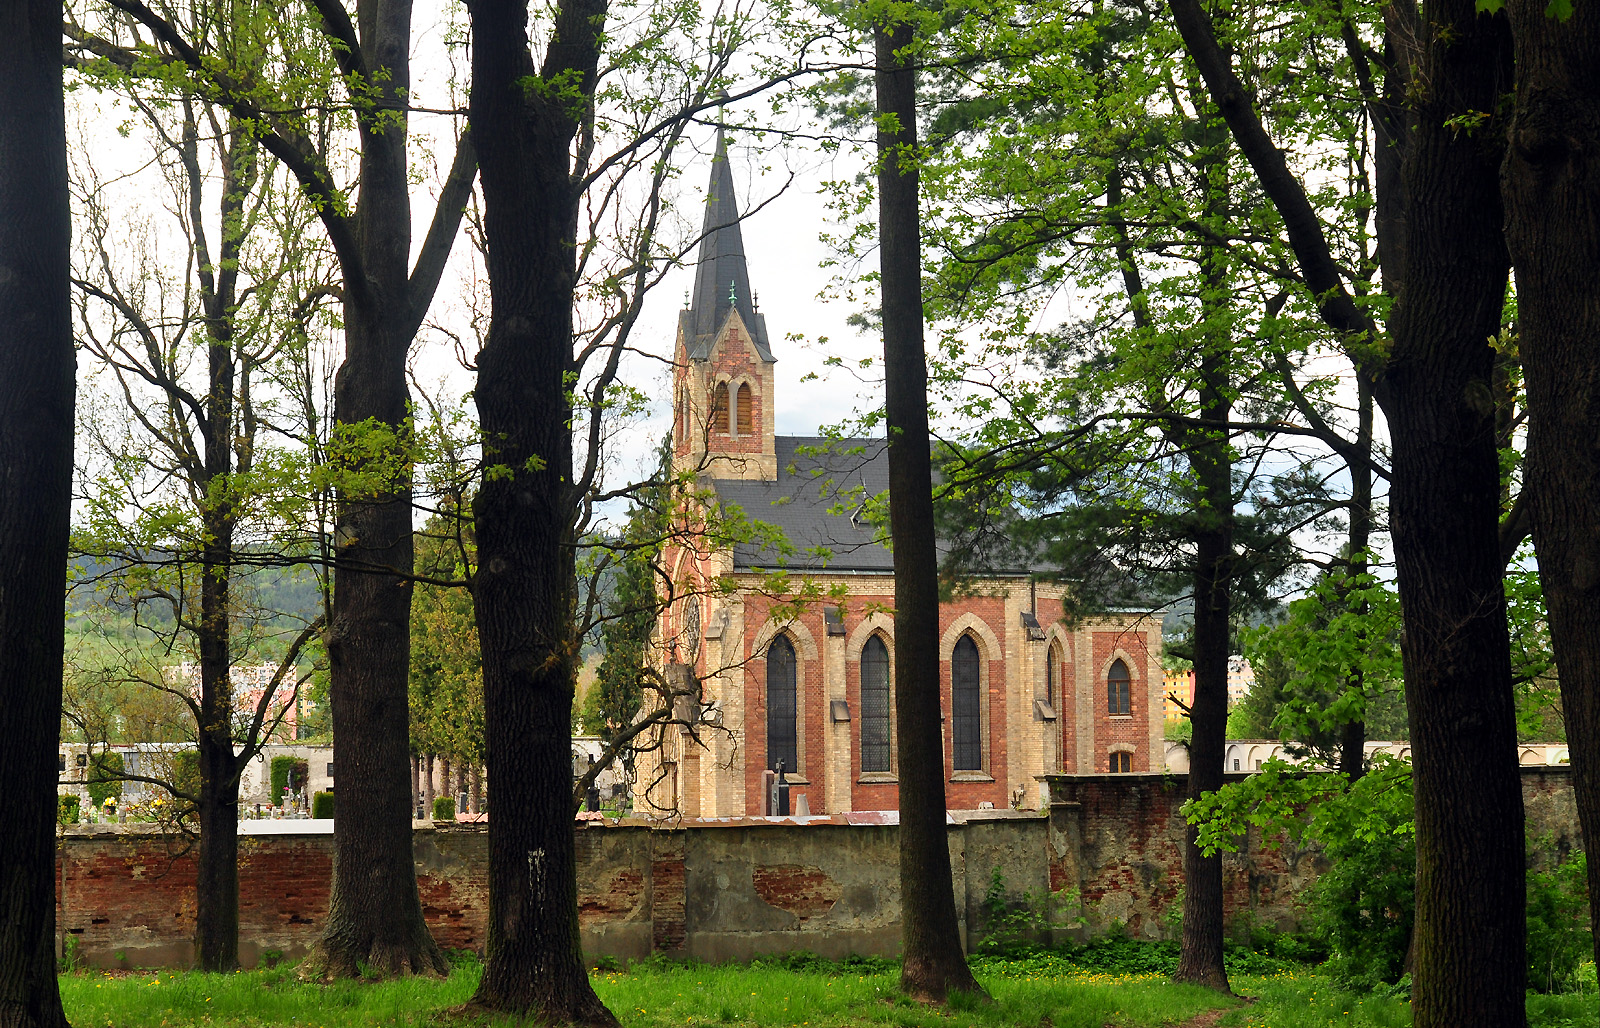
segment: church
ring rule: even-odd
[[[662,556],[671,594],[657,629],[656,658],[668,676],[699,683],[698,727],[667,726],[636,761],[635,804],[642,814],[696,819],[770,815],[771,773],[782,765],[793,805],[813,814],[897,810],[897,752],[894,735],[892,555],[864,513],[864,500],[888,490],[886,441],[775,435],[777,355],[751,285],[725,144],[720,140],[711,176],[693,292],[678,320],[673,367],[673,461],[720,530],[679,532]],[[1039,776],[1060,771],[1085,774],[1164,771],[1161,618],[1137,611],[1068,624],[1062,617],[1063,587],[1024,567],[994,567],[941,605],[939,651],[948,808],[1040,807],[1046,800]],[[725,532],[719,516],[742,524],[744,531]]]

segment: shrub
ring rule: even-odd
[[[172,783],[177,790],[198,797],[200,790],[199,754],[197,750],[183,750],[171,754],[171,769]],[[191,817],[195,809],[193,802],[174,797],[174,809],[171,814],[181,820]]]
[[[335,796],[333,792],[319,791],[314,794],[311,805],[311,818],[316,819],[333,819],[335,815]]]
[[[62,825],[68,825],[76,823],[79,819],[80,805],[80,797],[75,794],[63,794],[58,796],[58,822]]]
[[[309,779],[309,764],[306,760],[290,755],[278,755],[271,760],[271,783],[272,801],[275,806],[282,806],[286,787],[292,793],[303,791]]]
[[[1591,952],[1592,942],[1587,923],[1588,903],[1586,855],[1576,851],[1567,860],[1548,871],[1530,869],[1527,875],[1527,952],[1529,964],[1528,988],[1547,993],[1577,989],[1577,968]]]
[[[122,776],[125,770],[124,760],[121,752],[103,751],[90,757],[87,781],[91,804],[94,809],[101,809],[108,798],[120,800],[123,790]]]
[[[454,821],[456,812],[454,797],[440,796],[434,800],[432,815],[434,821]]]
[[[1415,843],[1412,818],[1413,802],[1409,765],[1380,763],[1339,797],[1319,806],[1314,816],[1315,829],[1333,866],[1310,889],[1308,904],[1314,929],[1332,953],[1328,968],[1341,982],[1353,987],[1395,984],[1402,977],[1414,921]]]

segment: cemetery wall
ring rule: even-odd
[[[854,814],[812,819],[807,823],[742,818],[715,821],[579,823],[577,836],[580,921],[586,956],[636,959],[655,953],[716,961],[803,950],[830,957],[897,952],[899,941],[898,844],[892,816]],[[1056,912],[1078,936],[1120,928],[1155,939],[1175,933],[1181,874],[1183,776],[1161,774],[1052,776],[1050,812],[979,811],[953,814],[948,836],[958,917],[964,941],[986,931],[984,900],[998,868],[1009,900],[1057,894]],[[60,838],[57,885],[57,940],[90,966],[181,966],[190,963],[194,912],[194,862],[185,842],[142,825],[69,827]],[[327,822],[254,822],[296,834],[246,835],[240,839],[240,952],[246,966],[276,953],[293,960],[312,945],[326,913],[333,847]],[[419,886],[425,917],[442,946],[483,951],[488,910],[486,825],[419,826],[414,840]],[[1288,928],[1296,919],[1295,899],[1326,865],[1318,851],[1288,845],[1268,850],[1254,832],[1224,863],[1229,917]],[[1540,850],[1560,858],[1579,844],[1569,770],[1563,766],[1522,769],[1530,836]]]

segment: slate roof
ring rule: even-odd
[[[741,231],[740,219],[724,132],[719,128],[716,155],[712,166],[690,310],[680,312],[680,325],[691,359],[702,360],[709,358],[712,344],[732,311],[738,310],[762,360],[773,363],[764,317],[755,311]]]
[[[863,500],[887,492],[889,484],[886,439],[827,439],[823,437],[777,436],[775,442],[778,472],[777,481],[718,479],[711,482],[722,505],[737,505],[749,519],[778,527],[797,552],[782,554],[756,543],[734,545],[735,570],[787,568],[814,572],[893,573],[892,552],[877,539],[878,528],[860,513]],[[1027,568],[993,568],[992,574],[1027,574]],[[941,559],[947,549],[940,541]]]

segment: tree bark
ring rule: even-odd
[[[1373,522],[1373,474],[1370,463],[1350,462],[1347,467],[1352,480],[1347,543],[1348,572],[1353,579],[1364,576],[1369,572],[1368,552]],[[1356,720],[1344,723],[1341,730],[1339,769],[1353,783],[1365,773],[1365,720]],[[1358,375],[1357,388],[1358,423],[1356,448],[1369,462],[1373,452],[1373,402],[1371,390],[1364,378]],[[1358,667],[1351,671],[1347,688],[1365,694],[1366,684],[1363,671]],[[1357,613],[1363,615],[1367,612],[1365,603],[1358,605]]]
[[[197,969],[225,974],[238,967],[238,780],[242,762],[234,749],[234,699],[231,675],[231,582],[235,555],[234,541],[237,518],[229,479],[236,469],[234,317],[237,307],[237,277],[243,238],[243,209],[256,179],[256,141],[231,118],[229,144],[223,156],[223,178],[217,258],[213,264],[203,216],[204,173],[198,155],[198,131],[192,106],[186,101],[181,151],[188,182],[190,234],[195,243],[207,348],[208,386],[202,430],[203,465],[193,477],[204,534],[201,544],[200,608],[196,636],[201,681],[197,741],[200,788],[196,812],[200,835],[197,859],[194,953]],[[248,472],[248,457],[237,470]]]
[[[1403,56],[1415,72],[1411,143],[1400,164],[1408,231],[1389,325],[1394,343],[1385,376],[1393,399],[1386,410],[1393,444],[1391,524],[1405,627],[1403,657],[1414,768],[1417,861],[1414,1014],[1416,1028],[1482,1024],[1519,1026],[1525,1023],[1525,899],[1523,809],[1515,746],[1514,707],[1499,539],[1500,483],[1493,400],[1494,353],[1488,342],[1500,329],[1508,276],[1499,189],[1504,127],[1492,120],[1467,131],[1455,120],[1495,111],[1511,83],[1511,46],[1505,15],[1478,15],[1472,0],[1442,0],[1427,6],[1417,51]]]
[[[57,0],[28,0],[4,5],[0,17],[0,209],[0,684],[0,782],[0,817],[6,828],[0,835],[0,1028],[65,1028],[54,960],[56,760],[60,720],[64,638],[63,612],[73,464],[75,369],[69,288],[71,238],[61,62],[62,4]]]
[[[878,177],[886,416],[890,495],[890,529],[895,575],[894,647],[903,965],[900,987],[915,998],[942,1003],[951,991],[985,994],[971,973],[961,946],[952,886],[944,780],[946,764],[941,728],[938,561],[935,540],[921,270],[916,88],[912,58],[904,52],[914,42],[911,24],[875,25]]]
[[[554,12],[553,34],[542,69],[530,51],[527,0],[469,0],[473,47],[472,125],[478,135],[491,299],[490,331],[478,359],[478,401],[486,471],[474,504],[480,559],[474,582],[475,611],[482,653],[488,776],[497,814],[490,819],[488,959],[474,1005],[554,1022],[615,1025],[617,1021],[595,994],[583,964],[579,938],[570,743],[577,660],[573,450],[568,373],[574,369],[573,323],[579,190],[571,175],[571,146],[592,102],[607,5],[603,0],[561,0]]]
[[[426,928],[416,887],[407,770],[409,751],[409,633],[413,567],[412,488],[408,460],[397,460],[400,470],[370,490],[341,489],[336,532],[337,561],[332,618],[327,638],[333,738],[347,740],[340,757],[339,817],[335,819],[334,877],[325,927],[312,966],[328,976],[354,977],[363,964],[382,973],[447,973],[448,964]],[[406,356],[434,283],[414,287],[408,278],[411,242],[406,110],[409,84],[412,0],[358,0],[356,26],[373,106],[360,117],[360,187],[352,223],[361,266],[344,265],[346,354],[335,383],[335,420],[341,431],[392,431],[399,450],[410,442]]]
[[[1575,4],[1568,22],[1547,18],[1544,4],[1515,0],[1508,7],[1516,47],[1516,108],[1501,180],[1507,208],[1507,239],[1516,271],[1521,356],[1526,383],[1529,419],[1524,488],[1530,497],[1534,540],[1549,621],[1585,850],[1594,853],[1600,845],[1600,537],[1600,456],[1595,435],[1600,416],[1600,286],[1594,271],[1600,264],[1600,13],[1588,4]],[[1588,870],[1591,905],[1600,899],[1600,859]]]
[[[1418,869],[1413,1010],[1416,1028],[1479,1024],[1519,1026],[1525,1023],[1523,818],[1499,538],[1499,468],[1494,436],[1493,353],[1487,341],[1498,334],[1508,275],[1498,185],[1502,127],[1493,115],[1511,84],[1511,46],[1506,16],[1477,14],[1473,0],[1436,0],[1420,12],[1391,4],[1386,41],[1394,50],[1384,96],[1410,104],[1391,125],[1400,166],[1380,165],[1378,205],[1383,282],[1394,300],[1388,324],[1392,346],[1381,369],[1374,366],[1379,349],[1362,345],[1353,354],[1388,417],[1392,444],[1391,526],[1405,626],[1403,653],[1414,767]],[[1294,180],[1217,43],[1199,0],[1169,0],[1189,52],[1194,56],[1238,143],[1289,226],[1290,243],[1326,322],[1360,345],[1363,327],[1339,298],[1347,294],[1300,182]]]
[[[1190,771],[1187,776],[1188,797],[1195,800],[1220,788],[1224,781],[1232,588],[1236,562],[1234,550],[1234,503],[1230,439],[1224,430],[1194,430],[1186,433],[1185,448],[1196,486],[1192,536],[1195,547],[1193,658],[1195,687],[1190,712],[1192,727]],[[1224,963],[1225,922],[1222,853],[1204,854],[1198,843],[1198,827],[1186,826],[1184,850],[1184,899],[1180,961],[1174,979],[1231,993]],[[1196,330],[1203,347],[1199,362],[1198,409],[1201,419],[1225,425],[1231,416],[1230,375],[1233,330],[1226,297],[1230,296],[1227,252],[1212,243],[1203,248],[1202,269],[1206,291],[1200,302],[1205,319]],[[1208,125],[1209,145],[1198,164],[1206,185],[1204,217],[1212,224],[1226,224],[1230,214],[1226,169],[1228,142],[1226,133]]]

